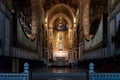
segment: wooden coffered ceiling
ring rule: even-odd
[[[52,8],[54,5],[61,4],[62,3],[72,8],[73,8],[74,12],[78,9],[79,5],[78,6],[79,2],[78,0],[44,0],[43,7],[45,12]]]
[[[105,13],[109,12],[108,11],[108,0],[91,0],[90,5],[90,17],[91,21],[90,19],[91,23],[93,21],[102,14]]]
[[[90,13],[89,15],[90,19],[90,23],[96,19],[99,15],[99,14],[108,12],[108,0],[12,0],[13,4],[13,9],[15,10],[19,10],[19,9],[24,11],[26,14],[27,15],[31,15],[31,3],[32,5],[31,1],[33,1],[37,3],[39,3],[39,1],[42,5],[43,6],[39,6],[43,9],[43,11],[46,13],[56,5],[63,4],[71,8],[71,9],[74,14],[74,16],[80,7],[84,8],[82,7],[85,3],[89,3],[90,1],[90,9],[89,7],[90,11],[89,9]],[[71,15],[69,11],[70,10],[68,10],[64,7],[58,7],[58,9],[54,10],[52,14],[49,15],[52,16],[48,18],[52,18],[55,14],[61,13],[59,12],[66,14],[69,18],[73,20]],[[80,12],[82,12],[81,10]]]

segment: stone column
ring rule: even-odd
[[[72,51],[71,54],[72,54],[71,57],[73,61],[74,57],[73,52]]]
[[[46,60],[48,57],[47,53],[49,52],[46,52],[45,55]]]
[[[75,54],[76,58],[74,59],[77,59],[77,52],[75,50]]]
[[[70,62],[72,58],[71,57],[71,52],[69,53],[70,55],[70,60],[69,58]]]
[[[50,57],[49,53],[51,52],[47,52],[47,59],[51,58]]]
[[[43,25],[42,20],[43,16],[42,5],[43,4],[42,0],[31,0],[32,9],[32,13],[33,11],[35,13],[37,28],[37,36],[36,34],[37,40],[37,51],[40,61],[43,57],[42,52],[43,54],[43,32],[42,27],[43,27],[42,23]]]
[[[69,61],[70,59],[70,52],[68,58],[69,56]]]
[[[79,52],[78,59],[80,59],[80,58],[81,54],[80,56],[81,52],[81,47],[79,43]]]
[[[84,29],[84,35],[86,39],[89,39],[90,38],[89,33],[90,29],[89,28],[90,24],[89,26],[89,3],[90,5],[89,0],[86,0],[83,5],[83,9],[82,13],[83,11],[82,16],[82,21],[83,19],[82,24],[82,25]]]

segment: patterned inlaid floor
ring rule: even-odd
[[[86,75],[87,71],[87,70],[82,69],[78,68],[39,68],[32,70],[32,80],[87,80],[87,73]]]

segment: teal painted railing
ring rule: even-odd
[[[0,73],[0,80],[30,80],[29,71],[29,65],[30,64],[26,63],[24,65],[24,72],[20,73]]]
[[[89,65],[89,80],[120,80],[120,73],[98,73],[94,72],[94,65],[95,64],[91,63]]]

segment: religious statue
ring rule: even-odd
[[[60,33],[59,38],[59,40],[62,40],[62,35]]]
[[[61,41],[59,44],[59,50],[62,50],[63,48]]]

